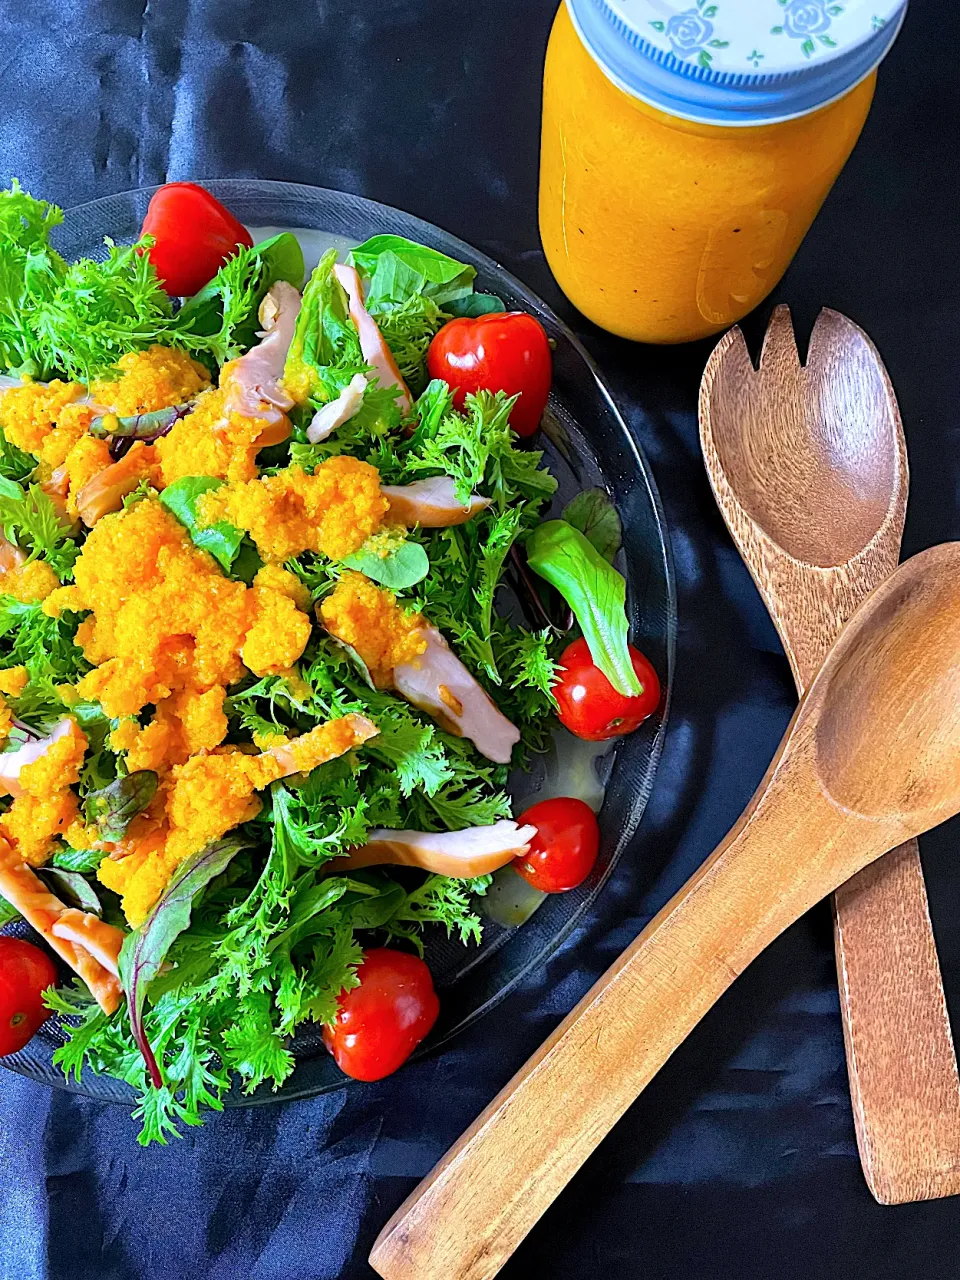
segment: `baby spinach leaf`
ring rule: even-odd
[[[133,1036],[144,1058],[155,1089],[163,1088],[163,1077],[145,1032],[143,1017],[148,987],[158,972],[173,942],[189,926],[193,905],[199,893],[226,868],[233,857],[246,845],[239,839],[227,839],[212,844],[183,863],[143,923],[125,939],[119,958],[119,969],[122,986],[127,997]]]
[[[87,823],[96,826],[100,839],[108,841],[121,840],[135,817],[146,809],[156,794],[159,776],[151,770],[137,770],[112,782],[106,787],[88,793],[84,803],[84,813]]]
[[[423,580],[429,572],[430,564],[426,550],[418,542],[402,541],[385,556],[381,556],[376,550],[361,547],[359,551],[344,559],[342,563],[347,567],[362,573],[374,581],[393,590],[404,590]]]
[[[37,460],[33,456],[23,451],[8,441],[4,432],[0,426],[0,477],[14,481],[21,482],[27,479],[36,470]]]
[[[595,548],[608,562],[612,563],[620,547],[622,539],[622,528],[620,518],[616,508],[605,491],[598,487],[579,493],[564,509],[561,517],[585,535]]]
[[[557,589],[571,608],[583,632],[593,660],[617,691],[625,696],[636,696],[642,692],[642,687],[634,671],[628,648],[629,626],[625,611],[626,581],[602,556],[584,534],[564,520],[551,520],[538,527],[525,542],[529,567]]]
[[[340,907],[349,915],[350,924],[353,929],[375,930],[384,927],[396,914],[406,899],[406,892],[398,882],[374,872],[354,871],[351,876],[354,892],[345,894]],[[355,891],[360,887],[374,891],[370,896],[364,896]]]
[[[243,532],[228,522],[220,521],[208,526],[200,526],[197,505],[201,494],[221,487],[224,482],[214,477],[201,476],[197,477],[184,477],[162,491],[160,501],[187,529],[194,544],[211,554],[225,570],[229,571],[240,550],[244,537]]]

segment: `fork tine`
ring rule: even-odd
[[[812,330],[808,351],[807,368],[817,367],[825,369],[843,355],[848,358],[854,354],[876,366],[881,365],[879,354],[871,341],[860,327],[843,314],[828,308],[822,308]]]
[[[710,433],[710,403],[717,383],[730,381],[735,385],[746,386],[749,379],[756,375],[740,326],[733,326],[721,338],[709,356],[701,381],[699,393],[699,414],[702,439]]]
[[[761,371],[772,371],[776,365],[785,368],[800,368],[800,363],[790,310],[786,304],[780,304],[774,310],[770,318],[765,335],[762,348],[759,367]]]
[[[703,377],[703,384],[708,391],[712,390],[713,384],[722,368],[724,377],[732,376],[746,379],[756,373],[742,332],[739,326],[733,326],[719,340],[708,358]]]

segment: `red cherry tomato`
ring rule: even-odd
[[[531,824],[538,829],[527,853],[517,858],[513,864],[517,872],[534,887],[545,892],[562,892],[575,888],[585,880],[593,868],[598,854],[600,834],[596,816],[586,803],[579,799],[566,797],[543,801],[532,806],[517,819],[519,825]]]
[[[361,985],[341,995],[338,1012],[332,1026],[324,1026],[323,1041],[344,1074],[363,1081],[374,1081],[385,1077],[398,1069],[432,1028],[438,1016],[440,1007],[428,967],[418,956],[388,948],[368,950],[357,972]]]
[[[174,182],[163,186],[152,196],[141,230],[141,235],[151,235],[155,241],[148,254],[166,291],[173,296],[190,296],[197,292],[212,279],[224,262],[236,253],[238,245],[250,247],[253,241],[245,227],[205,189],[194,183]]]
[[[17,1052],[24,1047],[50,1015],[50,1011],[42,1004],[42,992],[56,983],[57,971],[51,959],[39,948],[21,939],[3,936],[0,940],[0,1057]]]
[[[558,704],[561,723],[572,733],[585,740],[600,741],[624,735],[634,731],[658,706],[660,699],[660,685],[654,668],[641,652],[630,644],[629,649],[634,670],[643,688],[640,695],[625,696],[616,691],[593,661],[586,640],[581,637],[566,648],[559,659],[560,680],[552,689]]]
[[[430,377],[446,380],[453,390],[455,407],[462,408],[466,394],[480,390],[503,391],[510,395],[521,394],[509,417],[512,428],[521,437],[532,436],[538,428],[549,394],[552,375],[552,357],[545,329],[533,316],[520,312],[486,314],[477,318],[457,318],[444,325],[435,336],[428,351],[427,364]]]

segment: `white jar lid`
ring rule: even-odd
[[[803,115],[841,96],[873,70],[893,44],[906,11],[906,0],[567,0],[569,12],[585,45],[611,79],[628,92],[672,114],[709,123],[755,125]]]

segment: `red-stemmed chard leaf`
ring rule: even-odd
[[[158,1089],[163,1086],[162,1073],[146,1034],[144,1024],[144,1010],[149,986],[159,971],[174,941],[189,925],[194,902],[198,894],[217,876],[223,872],[231,860],[248,842],[233,838],[215,842],[185,861],[177,871],[164,892],[142,924],[126,937],[119,957],[119,970],[122,986],[127,998],[133,1036],[143,1056],[153,1085]]]

